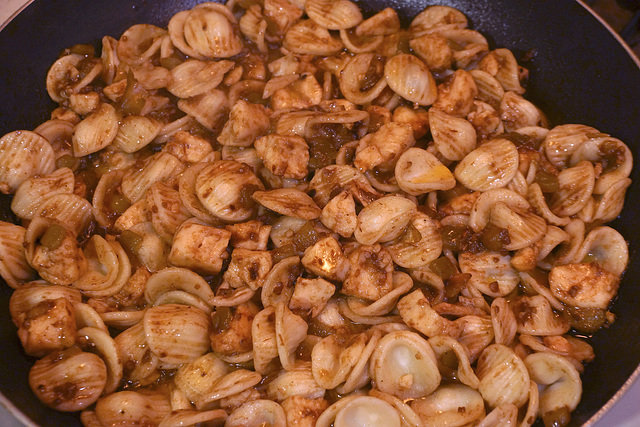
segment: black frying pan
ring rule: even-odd
[[[640,148],[640,69],[616,38],[580,3],[568,0],[362,0],[358,4],[369,14],[386,6],[394,7],[408,24],[411,17],[428,5],[438,3],[456,7],[466,14],[473,28],[486,35],[492,47],[508,47],[520,59],[528,52],[532,59],[522,64],[529,68],[531,77],[527,96],[547,113],[552,123],[585,123],[627,142],[635,156]],[[62,49],[79,43],[98,42],[104,34],[118,38],[130,25],[142,22],[166,26],[171,15],[199,2],[195,0],[36,0],[0,32],[0,135],[19,129],[32,129],[46,119],[54,106],[48,97],[44,85],[47,69]],[[600,410],[630,378],[640,361],[640,267],[637,255],[640,230],[637,220],[640,209],[640,167],[632,172],[633,185],[628,189],[626,206],[620,218],[612,224],[629,240],[631,263],[625,275],[613,311],[618,318],[612,327],[597,333],[591,341],[597,358],[588,365],[583,376],[584,396],[572,418],[571,426],[594,422],[601,415]],[[41,405],[30,391],[27,381],[28,371],[34,360],[24,355],[8,313],[9,287],[0,283],[0,331],[2,367],[0,371],[0,391],[37,424],[52,426],[80,425],[78,416],[51,411]]]

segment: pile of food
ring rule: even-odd
[[[60,106],[37,129],[14,131],[0,138],[0,191],[11,196],[15,223],[0,222],[0,274],[14,290],[9,309],[26,354],[38,357],[29,374],[30,387],[43,403],[60,411],[78,411],[85,426],[131,425],[320,426],[457,426],[532,425],[540,416],[546,425],[565,426],[582,395],[580,373],[595,354],[584,338],[616,320],[609,308],[629,259],[625,238],[606,224],[621,213],[632,166],[632,154],[623,142],[584,124],[550,126],[543,112],[524,97],[528,74],[508,49],[492,49],[483,35],[469,28],[465,14],[446,6],[429,6],[402,29],[397,13],[389,7],[365,19],[357,5],[347,0],[232,0],[226,5],[206,2],[172,16],[167,29],[145,24],[132,25],[118,40],[105,35],[99,53],[90,45],[76,45],[64,51],[47,73],[47,91]]]

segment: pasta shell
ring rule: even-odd
[[[315,378],[316,383],[325,389],[332,389],[336,387],[347,380],[350,372],[355,367],[364,351],[367,343],[367,339],[366,334],[358,334],[358,335],[346,337],[339,337],[335,335],[331,335],[324,338],[313,347],[311,356],[313,377]]]
[[[184,165],[173,155],[164,152],[160,152],[140,162],[139,167],[130,169],[126,172],[122,179],[122,191],[129,201],[134,203],[142,199],[146,192],[154,183],[164,181],[172,177],[177,175],[184,169]]]
[[[445,166],[432,154],[426,150],[420,148],[412,147],[405,151],[400,157],[395,167],[395,177],[401,189],[411,195],[418,195],[437,190],[449,190],[455,186],[455,178],[449,169]]]
[[[507,230],[509,237],[509,243],[504,245],[504,248],[508,250],[516,250],[525,248],[530,246],[543,238],[547,229],[547,225],[544,219],[532,213],[519,211],[512,209],[502,202],[498,202],[491,210],[491,223],[497,227]]]
[[[375,388],[402,399],[422,397],[430,394],[437,389],[441,380],[441,375],[437,367],[436,357],[428,342],[416,333],[407,331],[391,332],[382,337],[372,355],[370,365],[370,372]]]
[[[209,303],[214,298],[214,294],[207,282],[201,276],[189,269],[177,267],[169,267],[152,274],[146,282],[144,292],[145,298],[149,304],[154,304],[163,294],[177,290],[191,294],[197,297],[205,303]]]
[[[429,264],[440,256],[442,249],[442,239],[438,222],[432,219],[428,215],[417,212],[410,221],[409,227],[418,232],[419,236],[418,240],[408,237],[408,240],[403,240],[408,231],[401,235],[399,241],[389,243],[386,247],[395,263],[405,268],[418,268]]]
[[[373,53],[362,53],[354,56],[346,63],[343,70],[339,75],[339,81],[340,89],[346,99],[356,104],[364,104],[372,101],[380,95],[387,86],[387,81],[383,75],[383,61]],[[365,74],[372,69],[377,71],[377,79],[372,86],[370,81],[363,82],[362,79]]]
[[[425,106],[433,104],[437,97],[437,87],[434,79],[431,73],[425,64],[418,57],[408,54],[401,54],[391,57],[386,63],[384,69],[384,73],[387,83],[392,90],[400,96],[409,101],[421,105]]]
[[[107,331],[92,327],[85,327],[77,331],[77,341],[81,347],[89,348],[94,352],[98,353],[105,363],[107,372],[106,383],[104,387],[104,394],[112,393],[119,385],[123,375],[123,366],[119,356],[117,348],[113,339]]]
[[[566,124],[554,127],[550,130],[545,139],[543,145],[545,154],[551,163],[558,168],[563,169],[569,166],[569,160],[578,147],[588,141],[590,138],[602,135],[597,129],[585,125],[577,124]]]
[[[9,286],[16,289],[23,283],[35,278],[35,271],[29,264],[27,260],[23,243],[26,230],[23,227],[2,221],[0,221],[0,275]]]
[[[374,189],[363,174],[353,167],[346,165],[329,165],[316,172],[310,182],[309,190],[315,190],[314,200],[320,207],[324,207],[328,203],[333,193],[337,191],[347,189],[361,204],[366,205],[379,198],[382,195]]]
[[[130,425],[140,424],[144,422],[149,422],[155,425],[159,424],[163,418],[171,413],[171,408],[170,403],[164,392],[158,391],[151,391],[143,389],[136,389],[139,391],[120,391],[101,398],[97,402],[95,408],[96,417],[102,425]]]
[[[127,153],[134,153],[150,143],[158,134],[162,127],[161,123],[148,117],[131,115],[123,118],[117,133],[113,141],[113,145],[117,148]]]
[[[208,331],[210,320],[206,313],[191,306],[168,304],[147,309],[143,319],[143,323],[149,346],[161,361],[168,363],[183,363],[191,361],[205,353],[211,347]]]
[[[32,219],[36,213],[40,204],[45,197],[57,194],[72,194],[74,187],[74,176],[72,171],[67,167],[57,169],[50,174],[42,176],[32,177],[23,182],[17,189],[11,202],[11,208],[14,213],[20,217],[26,219]]]
[[[74,286],[82,291],[84,295],[92,297],[101,297],[115,294],[123,288],[131,274],[131,264],[126,253],[118,242],[109,242],[98,235],[94,235],[85,247],[83,252],[90,266],[88,270],[79,279],[74,282]]]
[[[307,362],[299,362],[288,370],[281,371],[267,386],[267,396],[274,401],[281,402],[290,397],[297,396],[303,397],[309,399],[315,399],[322,398],[325,394],[325,389],[317,384],[312,373],[311,363]]]
[[[587,235],[574,256],[574,262],[596,262],[601,267],[617,276],[621,276],[626,268],[629,260],[628,245],[624,238],[619,232],[612,228],[607,226],[602,226],[593,229]]]
[[[377,36],[394,34],[400,30],[400,21],[397,13],[393,8],[387,7],[359,24],[356,29],[356,35],[361,36]]]
[[[92,205],[85,199],[74,194],[55,194],[42,200],[37,209],[34,216],[46,218],[63,224],[77,236],[81,235],[84,230],[86,229],[93,218],[93,212]]]
[[[417,208],[414,202],[401,196],[392,196],[386,196],[373,202],[361,210],[358,216],[358,220],[356,228],[354,232],[354,236],[358,242],[364,245],[369,245],[379,242],[387,242],[396,238],[401,234],[417,210]]]
[[[13,194],[24,181],[35,175],[43,175],[50,174],[55,169],[55,156],[52,148],[48,141],[43,137],[31,131],[15,131],[7,134],[0,138],[0,170],[0,192],[7,194]]]
[[[267,52],[268,49],[265,41],[265,37],[268,25],[266,20],[265,20],[260,6],[256,4],[250,6],[239,20],[239,29],[246,38],[256,44],[260,52]]]
[[[227,117],[229,106],[233,104],[223,90],[217,89],[212,90],[190,98],[184,99],[180,99],[177,104],[179,109],[194,118],[202,125],[208,129],[214,131],[219,131],[224,121]]]
[[[151,213],[151,221],[158,235],[162,238],[169,244],[174,240],[174,236],[181,225],[188,219],[192,217],[191,213],[183,205],[178,191],[163,183],[157,182],[150,187],[147,194],[147,198],[148,208]]]
[[[159,427],[169,427],[177,425],[197,425],[203,423],[212,422],[216,421],[217,422],[228,419],[227,412],[221,409],[214,409],[207,411],[190,411],[192,410],[177,411],[173,410],[170,415],[164,417],[158,426]]]
[[[402,426],[401,417],[397,410],[389,403],[381,399],[370,396],[358,396],[354,395],[340,400],[324,411],[317,421],[317,427],[327,427],[331,426],[340,427],[344,427],[356,425],[373,425],[376,423],[390,427],[398,427]]]
[[[293,368],[295,359],[295,353],[298,347],[306,337],[308,325],[301,317],[291,312],[287,307],[285,302],[281,301],[276,305],[275,316],[275,326],[276,340],[278,344],[278,353],[280,357],[280,362],[285,370],[289,370]]]
[[[112,143],[118,133],[119,125],[119,119],[117,111],[111,104],[103,103],[96,111],[76,125],[73,132],[72,139],[73,152],[76,157],[81,157],[99,151]]]
[[[518,65],[513,53],[509,49],[501,48],[493,51],[483,58],[478,65],[478,69],[488,72],[497,79],[506,91],[513,91],[519,94],[525,93],[520,83]]]
[[[321,26],[330,30],[339,30],[354,27],[360,23],[363,18],[359,8],[356,4],[348,0],[307,0],[305,6],[305,10],[309,18]]]
[[[268,306],[255,316],[252,325],[252,345],[254,356],[254,368],[258,373],[265,374],[269,372],[271,363],[275,358],[279,356],[275,330],[275,306]]]
[[[456,28],[466,28],[468,24],[466,16],[457,9],[447,6],[439,6],[429,6],[413,18],[409,28],[414,37],[440,29],[441,27],[450,26]]]
[[[491,318],[493,327],[495,334],[495,340],[497,344],[510,345],[516,336],[517,328],[516,316],[505,298],[500,297],[495,299],[491,304]]]
[[[425,426],[452,425],[466,425],[474,422],[484,417],[485,415],[484,401],[480,393],[472,388],[461,384],[443,384],[430,395],[420,399],[413,400],[410,404],[411,407],[420,418]]]
[[[502,138],[492,140],[481,145],[473,151],[466,155],[456,167],[454,171],[455,176],[462,184],[471,189],[477,191],[485,191],[497,188],[503,187],[513,179],[518,169],[519,155],[514,143]]]
[[[57,410],[69,412],[81,410],[96,402],[104,390],[107,379],[107,371],[104,361],[98,356],[91,353],[83,352],[77,347],[72,347],[63,351],[55,351],[35,362],[29,373],[29,383],[35,395],[48,406]],[[58,390],[67,390],[63,395]]]
[[[263,185],[246,164],[227,160],[220,160],[204,167],[197,176],[195,186],[196,193],[200,202],[210,213],[223,220],[233,222],[247,221],[255,212],[257,204],[249,197],[257,190],[263,190]]]
[[[484,316],[468,315],[460,318],[460,322],[462,325],[462,331],[457,340],[468,349],[470,360],[472,363],[476,361],[481,352],[490,344],[494,341],[495,335],[491,318]]]
[[[343,47],[341,41],[333,37],[326,28],[324,28],[312,20],[300,20],[289,29],[286,33],[283,42],[284,47],[290,51],[297,54],[306,54],[322,56],[329,56],[338,53]]]
[[[68,90],[80,76],[78,68],[83,57],[78,54],[70,54],[61,57],[54,62],[48,71],[46,79],[46,83],[47,91],[51,99],[56,102],[62,102],[69,95]]]
[[[428,113],[430,129],[433,137],[434,143],[439,152],[448,160],[461,160],[470,153],[476,146],[476,132],[472,124],[466,120],[449,115],[442,111],[435,108],[430,108]]]
[[[448,368],[449,365],[443,361],[443,357],[453,355],[456,360],[453,365],[458,365],[454,373],[455,377],[462,383],[474,389],[478,389],[479,381],[471,366],[468,351],[464,346],[452,337],[442,335],[430,338],[428,341],[434,352],[438,361],[443,376],[449,375]]]
[[[597,207],[594,217],[595,220],[600,220],[604,222],[608,222],[614,220],[621,212],[623,208],[626,191],[631,184],[631,179],[625,178],[615,182],[611,187],[605,191],[597,206]]]
[[[227,60],[222,60],[213,62],[190,59],[171,69],[171,81],[167,86],[167,90],[179,98],[187,98],[199,95],[214,89],[222,82],[225,74],[234,67],[234,63]]]
[[[128,28],[121,36],[116,46],[116,51],[118,59],[130,65],[140,65],[149,60],[159,52],[163,36],[166,35],[166,30],[150,24],[137,24]]]
[[[513,131],[525,127],[545,125],[546,120],[542,113],[534,104],[512,91],[507,91],[502,99],[500,103],[500,116],[503,121],[507,132]]]
[[[559,190],[553,194],[550,205],[552,212],[559,216],[568,216],[573,215],[580,211],[587,203],[593,191],[595,183],[595,172],[592,164],[586,160],[573,167],[562,170],[558,176]]]
[[[229,10],[222,5],[211,2],[207,2],[196,6],[180,19],[175,22],[175,28],[170,23],[169,30],[169,35],[176,46],[189,56],[192,51],[196,53],[196,58],[224,58],[234,56],[242,50],[242,44],[237,29],[237,21]],[[182,50],[186,43],[189,49]],[[178,21],[183,17],[183,22]]]
[[[541,387],[539,409],[542,416],[551,412],[556,411],[562,408],[572,411],[576,408],[582,395],[582,383],[579,373],[572,363],[567,358],[548,352],[538,352],[528,356],[523,360],[533,381]]]
[[[206,395],[209,395],[215,388],[216,383],[229,372],[229,367],[218,357],[213,353],[209,352],[201,356],[190,362],[182,364],[176,372],[174,379],[175,384],[185,395],[191,401],[197,401]]]
[[[123,366],[123,377],[131,381],[141,381],[150,376],[157,368],[159,363],[159,359],[150,349],[146,339],[142,322],[138,322],[117,335],[114,340],[120,360]]]
[[[530,377],[524,362],[510,348],[500,344],[494,344],[487,347],[479,357],[476,373],[480,381],[478,389],[489,406],[494,408],[504,404],[512,404],[519,408],[526,402],[529,394]]]
[[[505,94],[505,90],[495,77],[487,72],[479,69],[469,70],[469,73],[472,77],[478,90],[477,99],[478,99],[490,105],[495,108],[498,108]]]
[[[264,307],[271,305],[276,305],[282,301],[288,303],[292,295],[296,280],[302,273],[301,259],[296,256],[286,258],[274,265],[270,272],[265,278],[262,288],[261,297],[261,301]]]
[[[240,427],[254,425],[260,425],[276,427],[286,427],[286,416],[284,410],[281,405],[274,401],[263,399],[258,399],[244,404],[230,414],[225,423],[226,427]]]
[[[510,256],[492,252],[483,252],[475,254],[464,252],[459,255],[458,260],[461,272],[471,274],[469,284],[484,294],[494,297],[505,296],[515,289],[519,282],[519,277],[516,271],[510,264]]]
[[[570,328],[569,322],[553,311],[549,301],[543,295],[535,295],[533,296],[521,296],[510,302],[510,306],[515,314],[518,321],[518,332],[524,334],[545,336],[546,335],[561,335],[568,332]]]

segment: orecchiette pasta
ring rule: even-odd
[[[589,343],[570,331],[590,334],[616,320],[609,310],[630,257],[625,238],[605,224],[621,212],[632,166],[632,155],[625,143],[586,125],[564,124],[551,128],[541,110],[526,98],[518,59],[506,48],[492,49],[461,12],[446,6],[429,6],[404,29],[391,7],[367,17],[349,0],[266,0],[258,1],[205,2],[174,15],[166,29],[146,24],[133,25],[118,39],[103,37],[101,55],[66,53],[51,66],[45,82],[49,95],[61,108],[36,130],[17,130],[0,137],[0,191],[9,195],[16,223],[0,222],[0,275],[14,290],[9,311],[26,354],[38,358],[28,377],[33,391],[44,404],[62,411],[80,411],[85,426],[143,425],[340,426],[532,425],[538,416],[548,425],[564,425],[582,395],[580,371],[595,356]]]

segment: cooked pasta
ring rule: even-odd
[[[44,404],[61,411],[79,411],[86,427],[120,424],[262,426],[311,425],[340,427],[358,425],[404,426],[533,424],[539,416],[546,425],[566,425],[582,394],[580,374],[594,355],[589,342],[573,333],[592,334],[616,320],[609,310],[630,257],[624,237],[605,223],[619,216],[630,181],[632,155],[625,143],[586,125],[564,124],[551,128],[543,112],[525,97],[526,75],[509,49],[492,49],[461,12],[446,6],[428,6],[404,30],[393,8],[365,17],[350,0],[229,1],[228,5],[206,2],[172,16],[167,29],[145,24],[133,25],[118,40],[104,36],[100,56],[75,46],[65,51],[49,70],[46,90],[59,106],[36,131],[17,130],[0,138],[0,191],[10,195],[18,224],[0,223],[0,275],[14,290],[9,310],[26,353],[38,358],[28,378],[33,391]]]

